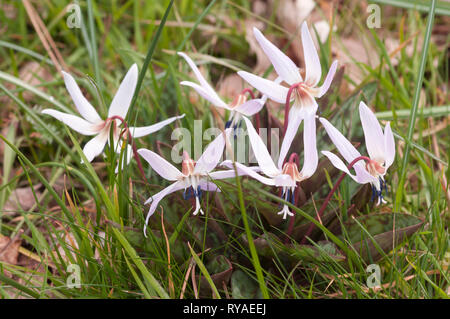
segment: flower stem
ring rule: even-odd
[[[331,198],[336,191],[340,185],[342,181],[347,174],[347,173],[343,172],[327,196],[324,202],[320,208],[318,213],[316,219],[320,220]],[[365,156],[360,156],[356,158],[346,167],[350,170],[355,164],[361,160],[364,160],[370,163],[371,159]],[[314,229],[314,225],[312,222],[309,227],[301,242],[301,244],[305,244],[308,236],[310,236],[312,232]]]
[[[283,131],[283,136],[285,135],[287,128],[288,124],[289,116],[290,105],[291,97],[293,90],[300,86],[301,83],[294,83],[289,89],[286,97],[285,108],[285,115]]]

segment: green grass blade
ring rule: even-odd
[[[234,168],[236,172],[236,181],[239,200],[240,208],[244,225],[253,263],[262,294],[265,299],[269,299],[270,298],[268,290],[265,281],[258,255],[253,239],[248,221],[247,215],[245,207],[243,195],[239,175],[238,175],[236,166],[234,164]]]
[[[160,24],[152,41],[150,45],[140,73],[138,79],[135,91],[130,105],[128,114],[130,114],[135,104],[144,78],[147,70],[152,59],[153,54],[161,34],[168,16],[172,7],[174,0],[171,0],[165,12]]]
[[[420,97],[420,91],[422,87],[423,80],[427,58],[430,39],[434,20],[436,4],[436,0],[432,0],[428,17],[421,59],[413,100],[413,102],[409,119],[409,124],[406,141],[410,141],[412,140]],[[398,186],[395,200],[394,211],[399,211],[401,202],[403,195],[406,173],[409,161],[411,147],[410,143],[406,142]]]
[[[371,0],[371,2],[388,5],[408,9],[414,9],[423,12],[430,12],[430,6],[428,0]],[[450,16],[450,3],[442,1],[437,1],[435,8],[435,13],[439,15],[445,15]]]

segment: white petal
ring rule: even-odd
[[[320,88],[319,91],[318,98],[322,97],[328,90],[330,86],[336,72],[337,66],[337,61],[334,61],[331,66],[326,77],[324,82]]]
[[[239,71],[238,74],[240,76],[251,85],[261,92],[269,98],[279,103],[285,103],[287,95],[289,89],[276,83],[276,82],[268,80],[245,71]]]
[[[232,130],[228,129],[223,133],[219,134],[207,147],[196,163],[194,169],[194,173],[206,174],[213,170],[217,165],[222,158],[223,152],[225,145],[225,138]]]
[[[102,153],[108,138],[108,131],[106,130],[102,130],[98,135],[93,138],[87,143],[85,145],[83,149],[83,153],[84,153],[88,161],[90,162],[97,156]]]
[[[253,167],[248,167],[238,162],[235,162],[238,173],[240,176],[243,175],[249,176],[257,180],[262,183],[267,185],[274,186],[275,184],[274,179],[270,178],[264,177],[256,173],[256,169]]]
[[[212,182],[206,181],[200,181],[198,186],[202,189],[200,190],[207,191],[216,192],[220,192],[220,190],[217,185]]]
[[[302,112],[301,108],[297,107],[291,107],[289,114],[288,124],[285,135],[284,134],[283,140],[280,151],[278,162],[278,167],[281,171],[286,157],[291,146],[292,142],[296,135],[301,122],[304,116],[304,112]]]
[[[63,71],[62,72],[64,79],[65,85],[78,111],[83,118],[92,123],[102,120],[94,108],[87,100],[82,93],[79,87],[73,77],[69,74]]]
[[[41,112],[51,116],[62,122],[77,132],[86,135],[93,135],[98,134],[101,128],[101,124],[93,124],[77,116],[65,113],[51,109],[46,109]]]
[[[219,164],[219,166],[223,166],[232,169],[229,171],[219,171],[208,174],[211,176],[214,174],[222,172],[234,172],[234,166],[233,164],[234,162],[230,160],[226,160]],[[261,170],[262,169],[258,166],[252,166],[247,168],[251,169],[255,172],[260,172]],[[238,169],[238,173],[239,177],[241,175]],[[232,177],[236,176],[233,173]]]
[[[174,181],[178,179],[184,175],[174,166],[163,158],[157,154],[147,149],[141,149],[137,150],[137,153],[145,159],[149,163],[153,170],[154,170],[162,177],[167,180]]]
[[[265,103],[265,99],[252,99],[234,108],[234,111],[242,114],[246,116],[251,116],[257,113],[261,110]]]
[[[320,118],[320,121],[326,130],[328,135],[341,154],[345,159],[349,163],[361,155],[356,149],[330,122],[323,118]]]
[[[280,174],[274,178],[275,186],[280,187],[295,187],[296,183],[296,182],[290,175],[284,174]]]
[[[231,178],[234,178],[235,176],[235,171],[233,170],[224,170],[222,171],[217,171],[209,173],[208,175],[211,179],[216,180]],[[239,172],[238,173],[239,175]]]
[[[185,187],[184,182],[180,181],[179,181],[172,184],[153,196],[148,199],[144,204],[147,204],[151,202],[151,206],[146,217],[144,228],[144,234],[146,237],[146,229],[148,222],[149,219],[155,211],[157,207],[159,202],[166,196],[169,194],[179,190]]]
[[[347,167],[344,163],[339,157],[332,153],[328,151],[322,151],[322,154],[324,154],[336,168],[344,172],[356,181],[358,181],[356,176],[350,173],[350,172]]]
[[[334,154],[330,152],[326,151],[322,151],[322,155],[323,154],[328,157],[332,164],[338,169],[344,172],[348,175],[359,184],[373,183],[377,181],[377,179],[368,173],[365,168],[364,161],[362,160],[355,164],[353,167],[355,169],[356,175],[351,174],[347,167],[341,159]]]
[[[376,117],[373,113],[367,106],[364,102],[360,102],[359,109],[360,117],[364,132],[366,147],[371,159],[376,160],[384,160],[385,145],[384,142],[385,141],[383,132],[381,127]]]
[[[384,131],[385,149],[385,166],[386,170],[391,166],[395,158],[395,153],[396,151],[395,146],[395,142],[393,134],[390,125],[389,121],[385,127]]]
[[[216,106],[221,107],[225,107],[227,104],[219,97],[215,91],[205,79],[199,70],[196,65],[189,56],[182,52],[178,52],[178,55],[182,56],[187,62],[193,71],[200,84],[204,91],[211,99],[215,101],[216,102],[211,102]],[[186,85],[188,84],[182,84],[185,83],[193,83],[191,82],[184,81],[179,84]],[[203,96],[203,94],[198,91],[197,92]],[[195,87],[192,88],[196,89]]]
[[[304,178],[308,178],[313,175],[317,168],[318,162],[318,156],[316,142],[316,123],[315,114],[305,117],[304,122],[303,140],[304,142],[304,161],[302,169],[300,173]]]
[[[134,94],[138,78],[138,69],[136,64],[133,64],[125,76],[120,85],[111,103],[108,113],[108,117],[114,116],[119,116],[125,118],[127,114],[132,98]]]
[[[195,83],[187,81],[184,81],[180,82],[180,85],[188,86],[194,88],[197,92],[199,94],[204,98],[213,104],[214,106],[224,108],[229,110],[230,109],[228,105],[218,97],[215,93],[213,94],[209,91],[207,90],[203,87]]]
[[[268,151],[266,146],[259,135],[257,133],[250,120],[244,117],[246,124],[248,134],[252,149],[256,159],[261,169],[267,176],[272,177],[279,174],[279,170],[275,165]]]
[[[273,44],[268,40],[264,36],[258,29],[254,27],[253,30],[256,39],[271,62],[275,70],[280,77],[286,82],[291,85],[295,83],[302,82],[302,79],[298,68],[292,60]]]
[[[366,169],[366,164],[364,160],[361,160],[353,166],[354,169],[356,173],[357,182],[361,184],[370,183],[371,183],[376,186],[377,189],[380,190],[380,183],[378,178],[371,175]]]
[[[179,119],[183,118],[186,114],[182,114],[184,115],[172,117],[170,118],[155,124],[149,126],[143,127],[130,127],[130,131],[133,138],[137,138],[145,136],[153,133],[159,130],[169,124]]]
[[[305,66],[306,71],[305,82],[309,85],[313,87],[317,85],[320,80],[321,76],[321,67],[319,57],[313,41],[307,26],[306,22],[303,22],[301,29],[302,42],[304,54]]]

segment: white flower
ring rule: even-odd
[[[204,152],[196,162],[191,159],[187,152],[183,152],[182,171],[179,170],[170,163],[157,154],[147,149],[139,149],[138,152],[160,176],[169,181],[174,181],[174,183],[148,199],[144,204],[152,203],[145,221],[144,234],[150,217],[155,211],[160,201],[166,196],[178,190],[184,189],[184,197],[195,197],[196,206],[193,214],[196,215],[203,212],[200,206],[200,200],[202,191],[219,191],[217,186],[211,180],[230,178],[235,176],[235,170],[217,171],[213,172],[222,157],[226,139],[230,133],[231,129],[227,130],[215,138],[206,148]]]
[[[274,82],[244,71],[237,72],[242,78],[269,98],[278,103],[287,103],[288,93],[291,89],[289,103],[294,102],[288,114],[288,120],[284,139],[288,140],[286,145],[290,145],[297,132],[299,126],[302,120],[306,117],[316,113],[318,106],[314,98],[321,98],[328,90],[337,68],[337,61],[333,62],[325,80],[320,87],[317,86],[321,78],[322,72],[319,58],[309,31],[305,21],[301,28],[301,33],[306,72],[305,79],[302,78],[298,68],[293,61],[267,39],[264,36],[258,29],[254,28],[254,33],[255,37],[270,60],[275,70],[279,77]],[[290,86],[288,87],[283,86],[278,83],[279,78],[286,83]],[[286,156],[287,149],[280,150],[280,156]]]
[[[378,205],[381,202],[385,203],[382,192],[386,187],[384,176],[387,170],[393,162],[395,157],[395,143],[389,121],[384,129],[384,133],[376,117],[363,101],[359,106],[359,111],[365,138],[365,143],[367,151],[370,157],[370,161],[366,163],[362,161],[357,162],[353,167],[357,175],[352,175],[341,159],[331,152],[325,151],[321,152],[327,156],[334,166],[351,176],[356,182],[362,184],[371,183],[374,189],[374,193],[378,198]],[[330,123],[325,118],[319,118],[326,130],[328,135],[346,161],[350,164],[355,158],[362,156],[351,143]]]
[[[235,163],[238,169],[247,175],[265,184],[282,188],[282,195],[285,200],[294,204],[294,196],[296,184],[308,178],[314,174],[318,164],[318,156],[316,146],[316,129],[315,116],[310,116],[305,119],[304,135],[304,162],[302,170],[298,172],[298,162],[296,164],[292,155],[288,162],[284,163],[285,157],[280,157],[276,166],[273,161],[264,143],[261,138],[257,133],[250,120],[244,117],[247,127],[248,134],[253,152],[258,163],[260,169],[267,177],[262,176],[256,173],[254,169],[237,162]],[[287,205],[283,205],[283,209],[277,214],[282,215],[285,220],[288,214],[290,216],[294,215],[290,211]],[[290,145],[286,145],[286,140],[283,140],[282,148],[289,149]],[[232,165],[231,161],[226,161],[221,164],[229,167]]]
[[[188,81],[183,81],[179,84],[192,87],[197,93],[210,102],[216,107],[223,108],[230,111],[230,117],[227,123],[227,127],[232,127],[237,124],[242,116],[251,116],[259,112],[265,104],[267,97],[264,97],[260,99],[252,99],[247,101],[245,94],[239,94],[237,98],[229,105],[223,101],[205,79],[195,64],[189,56],[182,52],[178,52],[178,55],[182,56],[187,62],[193,71],[200,84]]]
[[[51,109],[45,109],[41,113],[50,115],[59,120],[74,130],[84,135],[95,136],[84,146],[83,151],[88,161],[91,162],[94,158],[102,153],[107,141],[110,145],[110,130],[112,125],[113,132],[114,148],[117,153],[120,153],[122,146],[119,127],[122,121],[118,118],[125,119],[135,90],[138,76],[138,69],[136,64],[133,64],[125,76],[118,89],[110,105],[107,119],[103,120],[94,108],[83,95],[79,87],[71,75],[63,71],[64,81],[67,89],[81,117],[65,113]],[[177,119],[184,117],[184,114],[146,127],[128,127],[133,138],[145,136],[159,130]],[[127,151],[126,156],[128,165],[132,157],[131,146],[127,144]]]

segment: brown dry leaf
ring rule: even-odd
[[[361,83],[365,76],[360,68],[352,59],[352,58],[359,62],[367,64],[373,67],[379,64],[379,56],[377,55],[375,50],[366,49],[361,40],[362,39],[348,38],[342,38],[340,43],[335,40],[332,46],[335,48],[336,59],[339,61],[339,65],[346,65],[346,74],[356,83]]]
[[[21,68],[19,72],[19,78],[25,82],[33,86],[36,86],[53,80],[52,74],[40,64],[34,61],[30,62],[26,62]],[[23,97],[25,101],[29,101],[33,98],[33,93],[28,91],[23,91]],[[44,91],[47,89],[43,86],[40,90]]]
[[[19,255],[19,249],[21,245],[22,240],[18,237],[17,237],[11,242],[10,238],[6,236],[2,237],[0,237],[0,261],[15,265],[17,264]]]
[[[18,188],[12,191],[4,207],[4,211],[12,213],[18,211],[19,208],[26,211],[32,208],[36,203],[33,191],[30,187],[24,187],[22,188]],[[41,184],[34,185],[34,192],[39,200],[43,194],[38,190],[41,186]]]
[[[218,94],[221,97],[225,100],[231,101],[235,99],[240,93],[244,88],[244,82],[240,76],[235,73],[234,73],[227,76],[219,83]]]

